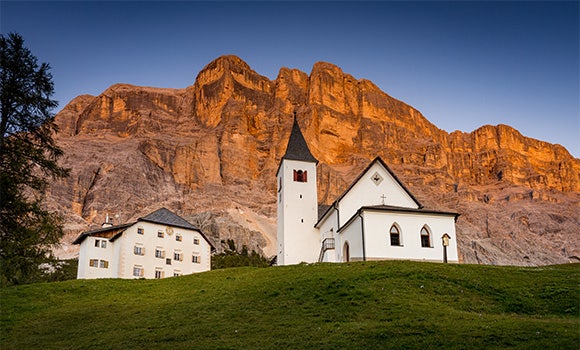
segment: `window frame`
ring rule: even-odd
[[[144,270],[143,266],[139,265],[134,265],[133,268],[133,277],[143,277],[144,275]]]
[[[309,181],[307,181],[307,170],[303,170],[299,169],[299,170],[294,169],[293,172],[293,181],[305,183]]]
[[[394,247],[402,246],[402,242],[401,235],[402,237],[401,230],[396,224],[392,224],[389,230],[389,240],[390,246],[396,246]],[[397,232],[393,232],[394,229]],[[393,242],[397,241],[396,242],[396,243]]]
[[[145,255],[145,247],[141,245],[135,245],[134,248],[133,253],[134,251],[134,255],[143,256]]]
[[[420,233],[421,247],[424,248],[429,248],[433,247],[431,243],[432,243],[431,236],[431,232],[427,226],[425,225],[421,228]],[[426,238],[426,241],[423,240]],[[427,245],[424,244],[427,243]]]

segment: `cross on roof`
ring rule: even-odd
[[[385,201],[386,197],[383,193],[380,197],[382,201],[382,205],[385,205]]]

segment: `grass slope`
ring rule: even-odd
[[[0,349],[243,349],[398,349],[421,348],[492,349],[577,349],[580,344],[580,264],[531,268],[454,265],[393,261],[340,264],[320,264],[270,268],[236,268],[161,280],[81,280],[10,287],[1,290]]]

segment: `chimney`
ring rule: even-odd
[[[114,226],[113,225],[112,220],[111,222],[108,214],[108,212],[106,215],[106,219],[104,223],[102,224],[102,228],[106,228]]]

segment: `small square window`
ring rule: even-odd
[[[105,240],[101,240],[101,248],[106,248],[107,246],[107,241]]]
[[[199,245],[199,239],[198,238],[194,238],[193,242],[195,246],[196,245]]]
[[[143,235],[144,233],[144,229],[140,227],[137,229],[137,232],[138,234]]]
[[[177,239],[175,240],[181,242],[182,241],[182,237],[181,234],[176,234],[175,238]]]
[[[159,238],[163,238],[164,236],[164,232],[162,231],[158,231],[158,236]]]
[[[166,258],[166,263],[167,265],[171,265],[172,263],[172,262],[171,258]]]
[[[144,275],[144,270],[142,266],[134,266],[133,271],[133,276],[136,277],[143,277]]]
[[[104,260],[100,260],[100,264],[99,267],[102,268],[108,268],[109,266],[109,262]]]
[[[134,254],[137,255],[145,255],[145,248],[141,246],[134,246]]]
[[[100,247],[100,241],[101,240],[97,239],[95,241],[95,247]]]
[[[98,267],[99,261],[98,263],[98,259],[90,259],[89,262],[89,266],[92,267]]]

